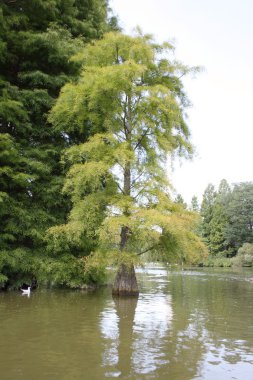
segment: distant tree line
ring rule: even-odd
[[[200,212],[202,217],[201,233],[212,255],[221,254],[228,257],[236,255],[240,247],[245,243],[253,243],[253,183],[249,182],[240,183],[229,186],[226,180],[222,180],[217,191],[215,189],[213,185],[209,184],[204,193]]]
[[[200,221],[198,227],[198,232],[208,248],[210,257],[219,257],[230,258],[238,256],[232,261],[244,265],[253,265],[253,182],[244,182],[231,185],[224,179],[220,183],[217,190],[212,183],[208,185],[204,192],[201,205],[198,205],[197,198],[193,196],[190,209],[200,214]],[[187,207],[182,197],[177,195],[176,201]]]

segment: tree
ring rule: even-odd
[[[230,198],[231,190],[229,184],[224,178],[219,185],[218,191],[216,191],[213,185],[209,184],[204,194],[201,208],[202,222],[201,230],[202,232],[202,237],[204,238],[210,252],[210,253],[214,255],[221,254],[229,255],[229,245],[226,238],[225,233],[228,221],[227,214],[227,209]]]
[[[249,182],[243,183],[235,184],[232,190],[226,180],[222,180],[216,193],[213,185],[208,185],[208,186],[204,194],[201,211],[202,219],[202,224],[201,228],[202,232],[202,236],[205,240],[211,254],[223,254],[227,256],[236,255],[238,248],[242,246],[245,243],[253,243],[253,209],[252,205],[253,201],[253,184]]]
[[[228,243],[233,249],[233,253],[235,254],[240,246],[241,246],[245,243],[253,243],[253,184],[250,182],[243,182],[235,185],[231,194],[229,202],[226,211],[228,219],[228,223],[226,227],[225,234]]]
[[[73,147],[65,152],[64,162],[71,165],[64,186],[64,191],[71,196],[73,206],[67,224],[49,230],[50,239],[57,241],[62,230],[69,237],[69,230],[75,228],[80,238],[85,235],[98,242],[93,257],[112,256],[119,266],[112,292],[118,295],[137,294],[138,290],[134,269],[137,257],[149,251],[159,251],[166,257],[173,252],[181,261],[189,259],[188,254],[197,254],[203,247],[198,239],[192,232],[192,214],[183,209],[182,205],[177,205],[170,199],[167,180],[164,174],[167,154],[190,154],[192,149],[189,140],[189,131],[184,121],[184,108],[188,104],[180,78],[193,70],[177,62],[169,59],[166,53],[171,55],[173,47],[169,44],[158,45],[148,36],[139,35],[132,37],[118,33],[107,33],[103,39],[87,46],[74,60],[84,63],[79,81],[67,84],[62,90],[60,97],[51,112],[50,120],[56,128],[63,125],[66,129],[74,123],[81,129],[88,128],[93,135],[87,142]]]
[[[185,203],[183,198],[181,194],[177,194],[176,198],[175,199],[175,203],[178,204],[182,205],[182,207],[186,209],[187,208],[187,204]]]
[[[0,272],[3,278],[11,284],[21,282],[37,273],[39,267],[36,255],[41,255],[43,263],[45,255],[45,232],[51,225],[63,223],[69,210],[67,198],[61,194],[64,173],[60,161],[62,149],[88,137],[80,131],[72,130],[67,135],[62,133],[61,129],[53,129],[47,120],[47,114],[59,93],[61,87],[77,75],[79,65],[69,60],[86,42],[101,36],[108,29],[107,20],[107,2],[103,0],[3,0],[0,5],[0,130],[1,134],[0,149],[1,158],[0,169],[0,189],[3,208],[1,212],[4,218],[0,228],[0,249],[1,253]]]
[[[211,229],[210,224],[212,220],[213,216],[213,210],[217,195],[214,187],[213,184],[208,184],[208,185],[204,192],[200,211],[202,219],[201,234],[205,243],[206,243],[208,247],[210,245],[210,241]]]
[[[199,205],[197,196],[193,196],[191,200],[191,204],[190,209],[195,212],[199,212],[200,211],[200,207]]]
[[[212,254],[224,253],[225,255],[229,255],[229,245],[226,238],[225,233],[228,221],[227,214],[227,209],[229,202],[231,191],[230,187],[227,181],[224,178],[220,183],[213,208],[212,219],[210,222],[210,242],[209,249]]]
[[[214,206],[213,211],[213,215],[212,219],[210,223],[210,236],[209,247],[210,253],[214,254],[219,254],[224,252],[225,250],[225,254],[227,254],[226,249],[227,251],[228,246],[226,242],[225,235],[225,229],[227,222],[226,214],[224,206],[221,202],[217,201]]]

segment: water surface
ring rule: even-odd
[[[161,266],[137,272],[141,293],[138,299],[112,299],[110,288],[105,288],[93,293],[74,291],[60,291],[38,290],[29,297],[14,292],[0,293],[0,380],[33,379],[39,380],[50,379],[81,379],[90,380],[113,379],[198,380],[253,380],[253,283],[248,281],[250,273],[234,273],[230,271],[209,271],[203,270],[169,271]]]

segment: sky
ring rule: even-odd
[[[190,203],[192,196],[196,195],[200,202],[204,191],[209,183],[214,184],[217,188],[220,182],[224,178],[231,184],[239,182],[253,181],[253,159],[253,123],[252,119],[253,83],[253,0],[110,0],[110,6],[118,17],[124,32],[131,35],[135,26],[140,26],[143,32],[153,34],[157,42],[174,41],[176,48],[175,57],[188,66],[203,66],[203,71],[194,78],[190,77],[184,80],[184,85],[192,105],[187,111],[188,117],[187,122],[191,132],[191,140],[195,148],[196,154],[192,161],[174,162],[171,179],[177,193],[181,194],[186,202]]]

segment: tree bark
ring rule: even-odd
[[[134,266],[132,265],[129,267],[124,264],[121,264],[116,275],[116,276],[112,290],[112,294],[116,296],[138,296],[139,292],[136,278]]]
[[[125,226],[124,225],[121,229],[121,231],[120,238],[121,236],[120,245],[120,251],[124,251],[123,250],[127,242],[130,231],[129,227]]]

